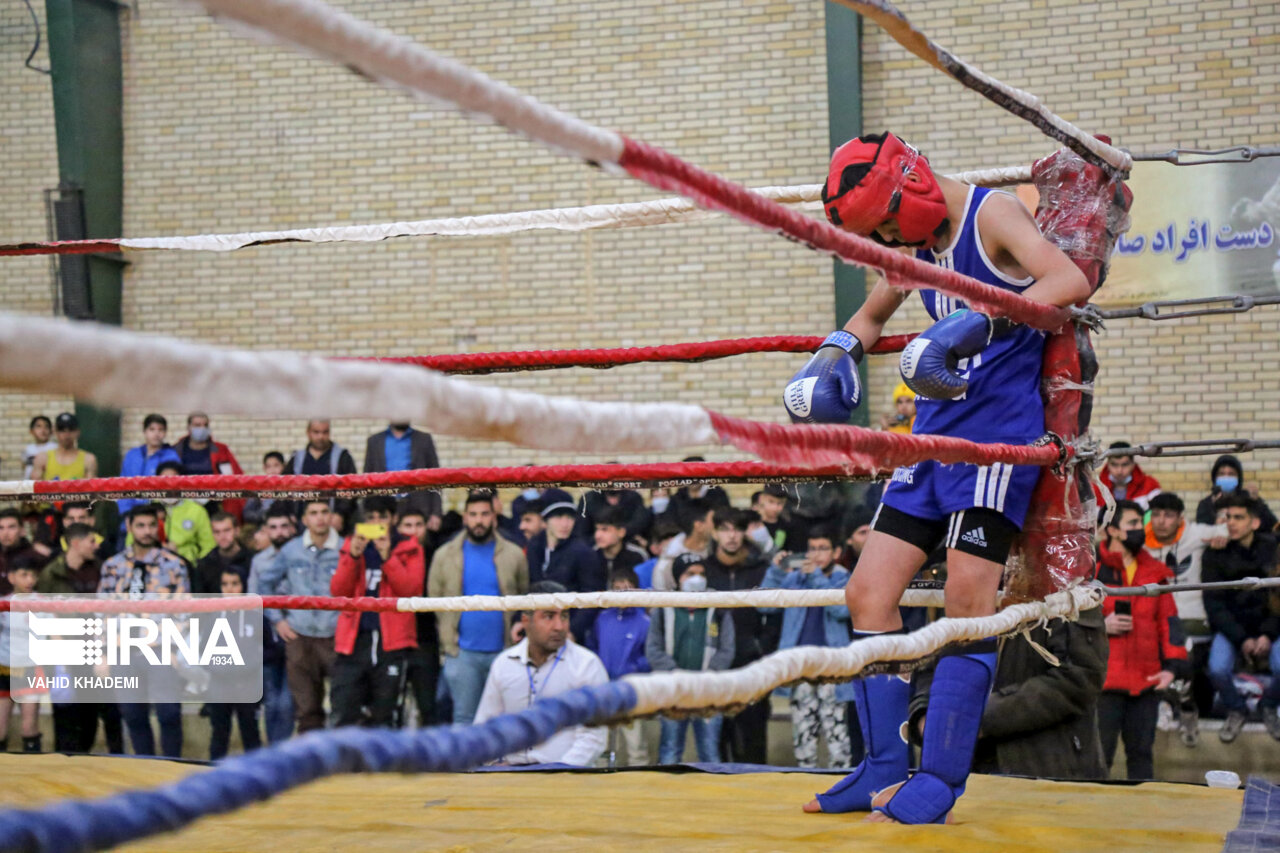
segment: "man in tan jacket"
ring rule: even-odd
[[[529,584],[528,565],[524,554],[518,546],[495,534],[495,517],[492,491],[475,490],[468,494],[463,514],[464,532],[438,549],[433,557],[428,576],[427,592],[430,597],[449,597],[463,595],[519,595],[527,592]],[[477,611],[468,613],[443,612],[438,614],[436,622],[443,662],[443,674],[453,700],[453,723],[470,724],[473,720],[491,664],[496,657],[509,643],[513,612]]]

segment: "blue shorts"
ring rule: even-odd
[[[928,520],[942,520],[956,512],[977,507],[995,510],[1021,530],[1041,470],[1040,466],[1016,466],[998,462],[987,467],[970,464],[944,464],[932,461],[923,461],[915,465],[896,469],[883,494],[882,502],[906,514]]]

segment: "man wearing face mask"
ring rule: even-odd
[[[1242,465],[1237,457],[1230,455],[1222,455],[1216,459],[1211,471],[1212,490],[1197,506],[1195,521],[1201,524],[1215,524],[1219,510],[1223,507],[1226,499],[1235,495],[1242,495],[1253,499],[1259,524],[1259,529],[1263,532],[1271,532],[1277,527],[1277,518],[1264,501],[1259,497],[1256,485],[1251,482],[1245,485]]]
[[[1136,503],[1145,513],[1151,498],[1160,493],[1160,485],[1157,480],[1146,473],[1135,461],[1133,456],[1109,456],[1106,465],[1100,476],[1103,486],[1109,490],[1117,501],[1126,500]],[[1131,448],[1130,442],[1116,441],[1109,446],[1109,450]],[[1100,506],[1104,501],[1095,484],[1095,493]]]
[[[227,446],[212,439],[209,416],[203,412],[192,412],[187,419],[188,434],[174,444],[174,449],[181,458],[183,469],[188,475],[207,474],[240,475],[244,473],[236,458]],[[239,521],[243,521],[244,499],[227,499],[215,503],[209,508],[211,513],[218,509],[231,514]]]
[[[646,655],[653,672],[682,670],[693,671],[720,671],[730,668],[735,652],[734,622],[725,612],[710,608],[680,608],[657,608],[653,611],[646,646]],[[684,752],[686,735],[689,725],[693,726],[698,762],[720,762],[719,742],[722,717],[676,719],[660,718],[659,764],[679,763]],[[705,592],[708,587],[703,565],[705,557],[687,553],[676,557],[672,568],[679,590],[685,592]]]
[[[1154,597],[1106,598],[1102,604],[1109,647],[1107,675],[1098,704],[1098,721],[1104,756],[1110,769],[1119,737],[1124,738],[1128,777],[1131,781],[1154,779],[1153,750],[1160,691],[1167,689],[1176,677],[1186,677],[1187,662],[1185,639],[1172,596],[1163,595]],[[1174,574],[1145,550],[1146,534],[1143,528],[1143,510],[1135,501],[1118,501],[1115,512],[1104,530],[1104,541],[1099,548],[1098,581],[1110,587],[1169,583]]]

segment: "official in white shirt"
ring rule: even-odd
[[[514,713],[530,707],[535,701],[565,693],[584,686],[605,684],[610,680],[601,661],[593,652],[569,639],[569,610],[537,610],[525,614],[525,638],[498,655],[491,666],[474,721],[480,723],[506,713]],[[509,764],[560,764],[592,767],[606,747],[606,728],[577,726],[561,731],[531,749],[508,755],[503,760]],[[548,580],[530,586],[529,594],[568,592],[562,585]]]

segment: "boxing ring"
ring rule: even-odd
[[[317,732],[203,769],[123,757],[0,757],[9,784],[0,793],[0,849],[82,850],[120,846],[164,850],[404,848],[670,847],[673,842],[719,849],[770,849],[851,841],[875,849],[975,849],[1217,848],[1240,816],[1241,793],[1153,783],[1134,787],[974,777],[950,827],[870,826],[835,815],[802,815],[797,806],[826,782],[801,773],[556,772],[554,781],[520,772],[432,775],[471,769],[542,741],[560,728],[653,716],[732,712],[785,684],[915,668],[953,642],[1011,634],[1100,605],[1103,592],[1085,583],[1093,571],[1092,465],[1103,457],[1088,432],[1095,359],[1089,337],[1107,317],[1094,307],[1050,307],[918,261],[810,217],[817,187],[745,189],[638,140],[587,124],[438,54],[311,0],[202,0],[209,12],[255,33],[346,65],[375,81],[488,118],[547,147],[683,197],[643,203],[368,226],[180,237],[17,243],[0,247],[5,255],[157,250],[222,251],[278,243],[498,234],[520,230],[640,227],[724,213],[850,263],[878,270],[899,290],[933,288],[988,313],[1045,330],[1046,437],[1031,446],[992,444],[827,425],[784,425],[748,421],[687,404],[597,403],[507,390],[451,379],[450,374],[700,360],[764,351],[811,352],[821,340],[799,335],[615,350],[351,359],[235,350],[81,324],[0,314],[0,377],[7,388],[61,393],[106,406],[159,406],[263,417],[363,417],[415,422],[430,432],[569,452],[663,452],[695,446],[730,446],[759,458],[746,463],[666,463],[451,469],[320,477],[209,476],[0,483],[0,500],[179,496],[197,498],[394,494],[413,488],[538,485],[632,488],[698,483],[823,481],[872,478],[914,462],[1038,465],[1044,469],[999,612],[991,617],[940,620],[911,635],[875,637],[844,648],[793,648],[729,672],[652,674],[544,699],[524,711],[470,727],[393,731],[350,729]],[[884,0],[842,1],[880,24],[919,57],[1067,146],[1032,165],[962,174],[962,179],[994,186],[1030,181],[1040,190],[1038,225],[1098,287],[1133,198],[1123,183],[1133,157],[1052,114],[1035,98],[989,77],[930,41]],[[811,606],[842,601],[842,591],[773,597],[752,593],[597,593],[512,600],[269,598],[264,607],[358,610],[517,609],[535,607],[672,606]],[[904,605],[938,604],[937,591],[909,590]],[[912,336],[885,337],[871,352],[897,353]],[[1249,790],[1264,812],[1273,792]],[[27,357],[33,348],[55,354],[46,360]]]

